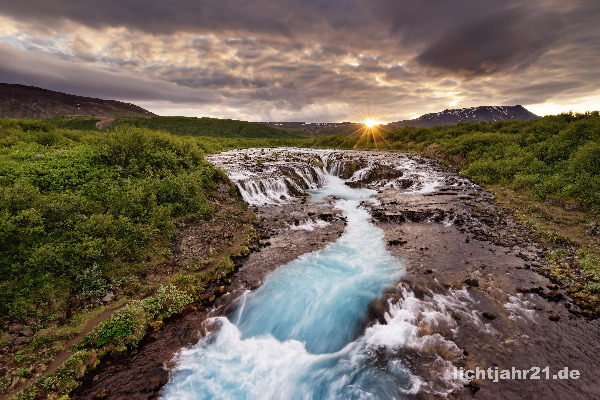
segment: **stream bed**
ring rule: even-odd
[[[419,382],[399,361],[377,366],[377,350],[402,346],[410,331],[397,323],[395,332],[389,330],[390,325],[377,324],[364,329],[363,320],[368,303],[381,295],[385,287],[394,284],[404,273],[403,263],[387,251],[383,232],[369,221],[371,216],[361,205],[361,201],[368,201],[374,190],[354,189],[345,185],[343,179],[328,174],[322,188],[311,191],[311,202],[324,202],[333,197],[335,207],[342,210],[347,222],[346,230],[340,238],[321,250],[305,254],[270,274],[259,288],[242,296],[236,309],[228,318],[218,317],[212,321],[218,326],[195,346],[180,353],[177,366],[163,392],[163,399],[193,398],[198,399],[285,399],[402,398],[403,394],[418,392]]]
[[[552,250],[496,203],[493,195],[453,170],[427,158],[401,153],[287,148],[234,150],[207,156],[207,160],[225,171],[256,217],[257,237],[251,252],[210,307],[196,309],[150,333],[140,348],[101,364],[75,394],[78,399],[361,399],[525,399],[542,398],[595,399],[600,397],[600,339],[600,321],[583,318],[580,309],[565,290],[542,274],[549,266],[546,256]],[[535,367],[555,372],[567,368],[581,372],[578,380],[544,379],[466,379],[455,371],[495,368],[529,370]],[[183,259],[196,257],[211,249],[203,230],[211,225],[203,222],[184,227],[173,251]]]

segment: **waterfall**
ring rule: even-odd
[[[230,178],[236,185],[244,201],[253,206],[278,205],[293,202],[308,195],[308,191],[322,187],[328,175],[345,178],[349,183],[362,185],[374,189],[390,188],[414,195],[431,193],[444,183],[445,175],[440,171],[430,168],[430,164],[416,156],[394,153],[378,153],[359,151],[314,150],[290,148],[258,149],[235,150],[215,155],[209,155],[207,159],[227,171]],[[377,176],[377,171],[381,172],[383,166],[389,176]],[[466,184],[466,179],[459,183]]]
[[[319,251],[305,254],[272,272],[257,290],[245,293],[238,301],[237,308],[230,316],[210,319],[215,328],[191,348],[182,350],[176,357],[177,365],[162,393],[164,399],[400,399],[419,393],[446,394],[465,383],[450,376],[451,362],[438,356],[440,348],[451,358],[462,353],[454,343],[437,334],[421,335],[418,327],[424,323],[453,322],[445,305],[458,303],[452,299],[439,296],[418,301],[411,293],[404,292],[404,300],[390,305],[385,324],[375,323],[365,327],[364,318],[368,304],[382,295],[385,288],[396,283],[404,273],[404,265],[386,250],[383,232],[370,222],[371,215],[361,206],[361,202],[369,200],[375,190],[351,188],[335,175],[341,174],[347,161],[336,152],[319,152],[320,163],[291,164],[291,171],[279,165],[257,168],[245,173],[237,170],[236,181],[245,200],[254,205],[277,204],[292,200],[294,191],[310,192],[312,202],[323,202],[332,196],[338,199],[334,206],[343,212],[347,220],[346,230],[340,238]],[[437,372],[438,382],[424,382],[398,354],[403,351],[424,351],[428,349],[437,356],[432,359],[430,369]],[[351,175],[357,179],[365,176],[372,164],[359,168]],[[429,321],[434,314],[440,316],[434,321]],[[467,296],[463,292],[452,296]]]

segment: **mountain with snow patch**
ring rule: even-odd
[[[386,125],[385,128],[400,128],[409,126],[420,127],[430,127],[438,125],[454,125],[461,122],[493,122],[511,120],[531,120],[541,118],[532,113],[519,104],[515,106],[483,106],[459,109],[447,109],[441,112],[425,114],[415,119],[393,122]]]

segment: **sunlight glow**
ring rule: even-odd
[[[600,110],[600,94],[594,94],[596,95],[586,97],[573,101],[563,101],[549,102],[538,104],[530,104],[524,105],[528,110],[539,116],[554,115],[562,113],[567,113],[571,111],[575,112],[584,113],[588,111]]]
[[[362,123],[363,127],[350,134],[351,137],[357,135],[359,136],[358,140],[354,147],[355,149],[359,146],[369,146],[369,144],[374,145],[376,149],[379,149],[379,144],[383,142],[388,148],[389,146],[384,136],[384,131],[382,131],[381,127],[384,123],[375,118],[370,116],[364,116],[364,119]]]
[[[382,123],[381,121],[378,121],[372,118],[368,118],[364,120],[363,123],[367,128],[374,128],[379,125],[383,124]]]
[[[388,148],[391,148],[385,137],[388,133],[387,130],[383,129],[385,123],[376,116],[375,107],[375,97],[373,97],[369,108],[363,98],[363,106],[362,110],[357,107],[355,103],[348,98],[348,103],[352,105],[360,117],[359,121],[362,121],[360,127],[350,134],[349,137],[354,138],[358,138],[353,148],[372,148],[379,149],[380,145],[383,145]]]

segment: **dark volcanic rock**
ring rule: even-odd
[[[378,181],[385,181],[395,179],[403,176],[403,171],[392,166],[386,165],[376,165],[366,171],[364,175],[361,178],[354,181],[350,181],[346,182],[346,185],[356,188],[362,187],[367,184],[372,183]],[[408,180],[407,181],[412,184],[412,181]],[[410,188],[410,185],[406,186]]]
[[[479,287],[479,281],[476,279],[467,279],[463,282],[466,284],[473,287]]]

